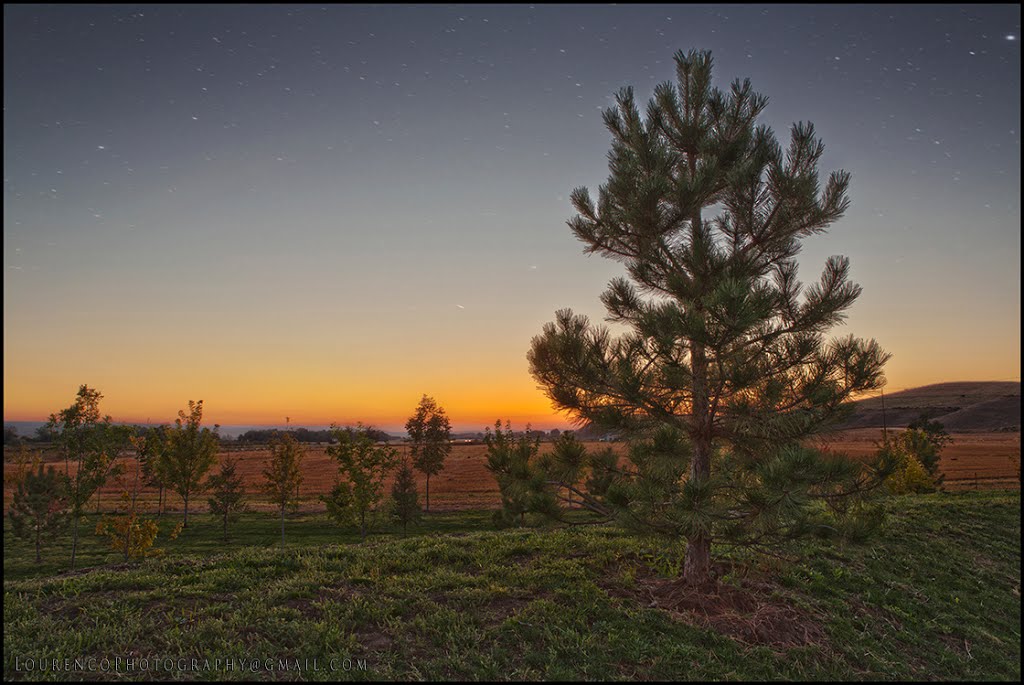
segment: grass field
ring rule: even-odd
[[[208,555],[246,546],[281,548],[281,526],[279,516],[265,512],[246,512],[229,525],[229,538],[225,543],[221,521],[206,513],[190,514],[189,526],[173,541],[166,536],[181,520],[181,516],[168,514],[157,519],[160,530],[155,546],[164,550],[166,555]],[[8,580],[49,575],[69,569],[71,542],[69,537],[64,537],[43,553],[42,564],[34,564],[34,547],[10,534],[10,522],[5,518],[4,580]],[[360,539],[357,529],[340,527],[322,513],[289,514],[285,524],[285,549],[303,549],[333,544],[357,543]],[[490,510],[431,513],[418,525],[409,529],[410,535],[478,532],[494,528]],[[99,516],[90,513],[80,524],[80,539],[76,565],[79,569],[122,561],[121,556],[105,547],[104,540],[93,534]],[[402,536],[401,529],[383,520],[371,529],[371,535],[389,538]]]
[[[270,514],[251,514],[236,528],[238,549],[222,546],[207,515],[169,546],[167,558],[78,572],[28,576],[28,548],[12,541],[5,528],[4,679],[432,679],[865,679],[1020,680],[1020,493],[984,492],[891,498],[888,529],[868,545],[835,548],[812,540],[793,550],[801,560],[792,564],[734,555],[721,568],[724,579],[712,601],[700,602],[673,581],[681,563],[680,549],[604,527],[488,532],[486,511],[433,514],[415,536],[379,535],[361,544],[327,544],[347,540],[315,516],[289,522],[292,546],[276,550],[277,522]],[[77,656],[84,671],[40,672],[40,663]],[[104,560],[94,548],[89,563]]]

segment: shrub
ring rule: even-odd
[[[45,471],[40,463],[36,472],[28,471],[21,479],[17,486],[9,515],[15,536],[31,541],[35,545],[36,563],[41,562],[41,548],[44,541],[52,539],[67,531],[68,517],[62,496],[63,483],[52,466]]]
[[[108,537],[109,549],[122,554],[125,561],[146,557],[162,556],[165,550],[153,546],[158,535],[159,528],[155,520],[144,517],[139,513],[129,492],[122,492],[121,499],[129,507],[125,513],[103,516],[97,524],[96,535]],[[176,539],[184,525],[184,521],[180,521],[168,536],[171,540]]]

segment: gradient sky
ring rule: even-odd
[[[210,423],[317,423],[366,421],[397,429],[425,392],[434,396],[460,429],[480,429],[499,416],[540,427],[564,425],[527,372],[528,342],[561,306],[603,319],[599,295],[622,266],[584,253],[567,226],[570,189],[604,182],[610,138],[599,116],[619,88],[632,84],[644,103],[658,82],[673,79],[675,50],[712,49],[717,86],[745,76],[771,101],[763,119],[785,140],[792,122],[810,119],[827,146],[821,169],[851,171],[851,210],[824,235],[808,239],[800,258],[802,281],[815,281],[828,255],[845,254],[864,293],[837,334],[875,337],[894,357],[887,367],[890,390],[950,380],[1020,380],[1020,7],[1015,5],[853,6],[343,6],[84,6],[4,5],[4,419],[33,421],[69,405],[82,382],[104,392],[103,410],[120,420],[170,421],[189,399],[203,399]]]

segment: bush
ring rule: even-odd
[[[940,452],[947,440],[943,440],[934,434],[922,429],[909,428],[896,436],[893,441],[899,448],[916,459],[936,485],[940,485],[945,478],[939,472]]]
[[[146,557],[162,556],[165,550],[152,547],[160,530],[156,522],[140,515],[132,498],[126,491],[122,495],[122,501],[129,506],[125,513],[102,517],[96,528],[96,534],[107,538],[110,550],[121,553],[125,561]],[[172,541],[177,537],[184,525],[183,521],[178,523],[169,536]]]
[[[879,448],[894,465],[893,472],[888,476],[885,482],[891,494],[916,494],[934,492],[937,488],[937,483],[920,460],[907,446],[903,441],[895,440]]]

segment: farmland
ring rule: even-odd
[[[310,446],[303,463],[302,507],[286,519],[286,543],[281,547],[279,520],[257,491],[269,452],[265,447],[223,449],[220,456],[237,459],[251,506],[232,523],[227,541],[217,520],[205,514],[202,498],[188,528],[173,541],[165,535],[179,519],[180,501],[171,494],[156,543],[165,556],[128,563],[88,532],[81,540],[78,571],[69,571],[70,541],[65,537],[45,549],[41,565],[34,563],[32,548],[4,525],[5,679],[125,677],[144,679],[741,679],[1015,679],[1019,677],[1020,574],[1019,432],[955,433],[940,462],[950,493],[887,498],[885,531],[866,544],[830,546],[817,538],[791,544],[780,557],[763,557],[743,549],[720,550],[714,596],[697,596],[678,582],[684,546],[611,527],[550,524],[532,530],[496,531],[490,515],[500,499],[481,444],[455,444],[441,473],[431,479],[432,512],[405,535],[395,524],[378,519],[368,540],[328,519],[318,498],[332,487],[337,470],[324,445]],[[881,433],[876,429],[847,430],[819,440],[819,446],[860,459],[871,454]],[[73,654],[83,661],[69,671],[39,672],[40,665]],[[102,491],[101,511],[111,510],[122,484],[112,483]],[[588,442],[587,448],[625,451],[622,443]],[[87,513],[82,530],[92,531],[100,515]],[[156,491],[144,491],[145,507],[155,511]],[[63,469],[63,461],[49,453],[44,460]],[[579,510],[569,520],[584,522]]]
[[[942,452],[941,470],[946,476],[946,488],[953,490],[1019,487],[1020,433],[998,432],[953,433],[953,443]],[[440,511],[473,510],[496,507],[500,501],[497,485],[486,467],[486,447],[480,444],[455,444],[441,473],[431,479],[431,508]],[[337,465],[327,454],[325,446],[310,446],[303,461],[302,509],[306,511],[323,511],[317,497],[330,491],[337,473]],[[881,436],[881,430],[872,428],[844,431],[820,440],[819,445],[861,459],[871,454]],[[221,453],[238,460],[239,469],[257,509],[261,508],[258,486],[262,478],[261,474],[270,453],[264,448],[232,450]],[[102,491],[100,502],[112,506],[123,486],[111,481]],[[5,461],[4,505],[9,504],[12,493],[7,475],[13,467],[9,449]],[[611,448],[621,455],[626,447],[620,443],[587,442],[588,449]],[[154,489],[145,489],[142,500],[155,506],[157,495]],[[63,470],[63,461],[51,454],[44,460]],[[168,500],[172,511],[181,504],[173,493]],[[425,484],[423,474],[417,474],[421,493]],[[550,450],[550,443],[544,443],[541,451]],[[206,503],[201,500],[196,503],[201,511]],[[408,449],[398,446],[400,455]],[[130,460],[121,460],[128,467]]]
[[[1021,443],[1020,432],[972,432],[968,433],[950,433],[954,441],[942,451],[940,470],[945,476],[945,487],[953,491],[970,489],[1019,488]],[[819,444],[837,452],[842,452],[856,458],[863,458],[873,454],[882,432],[878,427],[843,431],[820,440]]]
[[[865,544],[830,546],[817,538],[790,544],[779,558],[759,556],[747,549],[720,549],[714,596],[697,595],[678,582],[684,546],[607,526],[548,524],[536,529],[496,531],[490,514],[501,501],[481,444],[455,444],[441,472],[430,480],[432,512],[405,534],[391,521],[375,520],[368,540],[328,519],[318,497],[331,489],[338,469],[323,445],[309,445],[303,464],[302,506],[286,519],[286,543],[281,546],[280,521],[258,492],[269,449],[224,447],[219,457],[236,459],[248,493],[249,508],[231,524],[228,540],[200,497],[188,528],[173,541],[166,534],[179,519],[180,500],[170,493],[156,544],[165,555],[128,564],[88,532],[80,541],[78,571],[69,571],[70,539],[58,539],[33,563],[33,549],[4,523],[5,679],[127,677],[146,679],[737,679],[1015,679],[1019,677],[1020,574],[1019,432],[955,433],[940,462],[950,493],[887,498],[885,531]],[[863,459],[874,451],[881,432],[874,428],[838,432],[816,441],[823,448]],[[73,654],[81,659],[71,670],[41,672],[38,666]],[[112,510],[125,479],[103,489],[99,511]],[[626,451],[623,443],[587,442],[588,449]],[[82,529],[90,532],[101,517],[90,504]],[[144,508],[156,511],[156,490],[143,491]],[[43,461],[63,469],[63,460],[48,452]],[[5,486],[14,467],[7,452]],[[568,520],[583,523],[585,512],[575,511]]]

